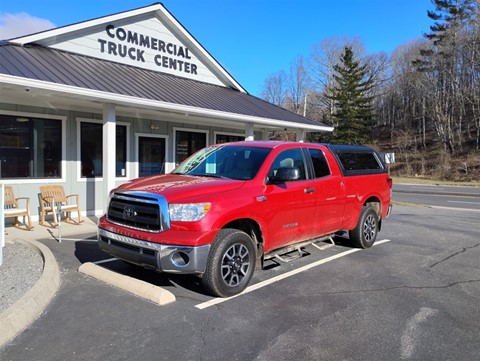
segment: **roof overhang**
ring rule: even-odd
[[[198,117],[216,122],[220,122],[226,124],[252,124],[256,129],[273,130],[279,129],[296,130],[301,130],[313,132],[329,132],[333,131],[333,127],[311,124],[303,124],[276,119],[266,118],[197,107],[125,95],[89,89],[68,85],[54,83],[20,77],[8,75],[0,74],[0,95],[6,89],[11,90],[12,88],[23,91],[34,92],[41,94],[46,92],[55,97],[86,101],[99,106],[102,104],[114,104],[120,108],[124,107],[130,109],[134,108],[146,111],[165,112],[178,115],[183,118]]]

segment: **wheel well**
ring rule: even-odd
[[[364,206],[367,206],[373,208],[377,214],[379,222],[379,231],[381,228],[382,220],[382,216],[381,203],[379,199],[379,198],[373,196],[373,197],[368,198],[364,204]]]
[[[223,228],[228,228],[241,230],[250,236],[254,242],[257,250],[257,255],[263,254],[263,236],[260,227],[258,223],[251,219],[245,219],[238,219],[230,222],[226,224]]]
[[[380,201],[381,200],[376,197],[371,197],[366,200],[366,202],[362,205],[366,206],[371,207],[377,212],[378,218],[381,218],[382,216],[382,205]]]

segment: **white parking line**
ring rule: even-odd
[[[271,284],[292,276],[310,269],[329,262],[334,260],[348,255],[363,250],[359,248],[355,248],[338,254],[315,262],[285,273],[266,280],[253,285],[248,287],[241,293],[237,295],[227,298],[215,298],[211,300],[195,305],[196,308],[200,309],[204,309],[217,304],[222,303],[242,295],[264,287]],[[386,239],[374,243],[374,247],[375,246],[391,241]]]
[[[479,202],[475,202],[463,201],[447,201],[447,203],[454,203],[469,204],[479,204]]]
[[[427,186],[413,186],[410,188],[415,189],[419,189],[423,190],[427,189],[444,190],[444,188],[443,187],[435,186],[431,186],[425,185]]]

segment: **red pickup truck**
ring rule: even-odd
[[[359,146],[263,141],[249,141],[214,145],[201,150],[183,162],[170,174],[145,177],[127,182],[111,192],[107,213],[98,221],[98,246],[110,254],[131,263],[162,272],[198,274],[205,289],[214,295],[225,297],[240,293],[246,288],[256,268],[262,268],[264,260],[292,250],[292,247],[333,237],[338,231],[349,231],[350,240],[364,249],[373,245],[383,220],[389,216],[392,181],[380,156],[372,148]]]

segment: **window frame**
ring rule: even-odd
[[[97,119],[77,117],[76,120],[77,125],[76,128],[77,152],[76,162],[77,164],[76,168],[77,178],[77,182],[92,182],[103,181],[104,179],[103,175],[100,177],[82,177],[81,172],[81,123],[93,123],[103,125],[103,120]],[[116,121],[115,124],[117,126],[126,126],[126,158],[125,163],[126,171],[125,176],[115,176],[115,181],[125,181],[131,179],[130,176],[130,128],[131,124],[128,122]],[[103,163],[103,154],[102,156],[102,165]],[[102,143],[103,141],[103,135],[102,137]]]
[[[318,179],[323,179],[326,177],[332,176],[332,170],[328,161],[325,155],[325,154],[324,150],[320,148],[308,147],[309,148],[305,148],[305,156],[308,160],[309,166],[309,170],[311,179],[317,180]],[[328,169],[329,173],[319,177],[316,176],[315,171],[315,167],[313,161],[312,154],[311,156],[311,151],[319,151],[323,156],[323,158]]]
[[[177,131],[192,132],[197,133],[201,133],[205,134],[205,141],[206,146],[209,146],[209,133],[211,133],[207,130],[198,129],[192,128],[186,128],[174,127],[173,129],[172,156],[174,167],[175,168],[178,166],[179,162],[177,163],[176,155],[177,135]]]
[[[285,183],[300,182],[310,180],[312,179],[311,168],[311,163],[310,165],[311,160],[309,160],[305,153],[305,149],[300,147],[296,147],[294,148],[290,148],[282,150],[276,154],[267,173],[267,180],[272,176],[271,172],[275,173],[274,165],[278,158],[284,153],[292,151],[298,151],[301,157],[304,166],[303,173],[303,178],[293,181],[287,182]],[[291,159],[294,161],[295,162],[295,159]],[[295,168],[295,164],[293,165]],[[269,182],[266,183],[269,184]]]
[[[0,178],[1,182],[7,185],[14,184],[18,184],[20,180],[21,184],[33,184],[42,183],[48,181],[48,183],[62,183],[66,182],[66,168],[67,164],[66,159],[66,132],[67,116],[44,114],[30,112],[14,111],[0,110],[0,114],[10,116],[30,118],[44,119],[49,120],[59,120],[61,123],[61,169],[61,173],[60,177],[56,178],[10,178],[8,179]]]
[[[230,136],[241,137],[244,139],[240,141],[245,141],[246,137],[245,138],[245,133],[239,133],[227,132],[215,131],[214,134],[214,140],[215,144],[218,144],[217,136],[220,135]]]

